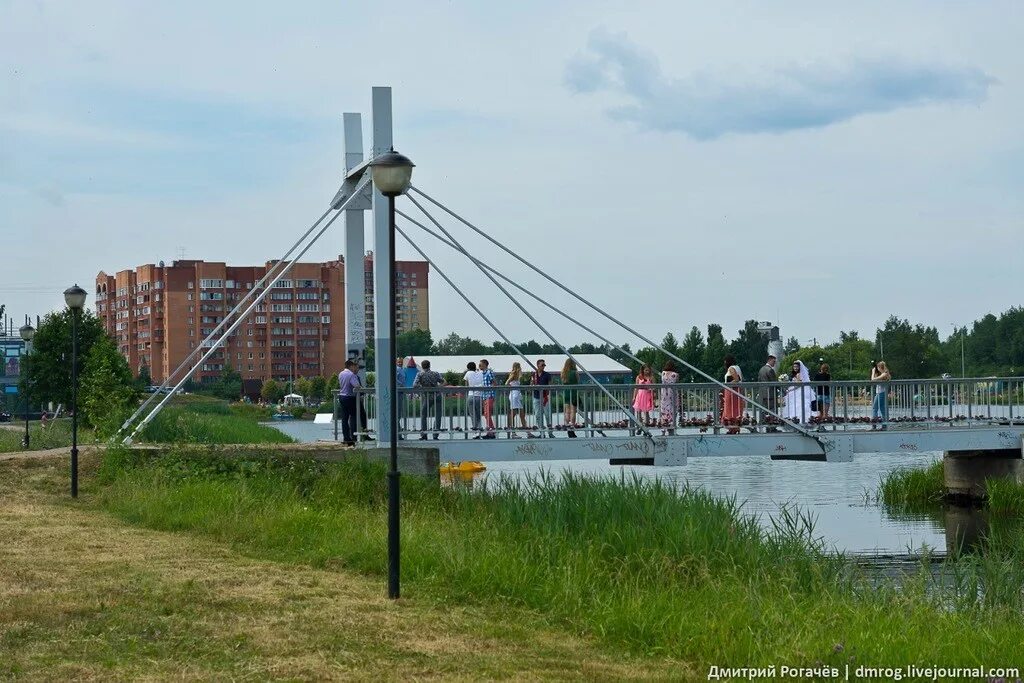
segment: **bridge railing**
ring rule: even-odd
[[[1018,378],[914,379],[883,382],[851,381],[806,384],[787,382],[768,383],[746,382],[731,386],[743,396],[735,399],[713,383],[638,384],[610,384],[603,387],[653,434],[789,430],[789,426],[754,406],[755,401],[791,421],[820,430],[970,427],[979,424],[1024,422],[1024,378]],[[435,389],[399,388],[399,434],[404,438],[519,438],[579,435],[584,437],[637,432],[636,424],[604,391],[593,384],[577,385],[467,387],[442,387]],[[372,389],[362,389],[357,395],[365,410],[356,412],[356,432],[364,436],[374,436],[379,409]]]

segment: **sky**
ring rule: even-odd
[[[657,338],[717,321],[730,339],[748,318],[779,322],[784,336],[826,342],[853,328],[869,338],[890,314],[938,327],[944,337],[956,325],[1024,303],[1024,194],[1024,49],[1024,5],[1018,2],[550,2],[237,3],[0,1],[0,299],[12,316],[44,313],[62,305],[61,291],[75,281],[92,292],[95,275],[181,256],[248,265],[279,257],[327,206],[341,181],[343,112],[361,111],[368,125],[371,86],[393,87],[396,147],[417,163],[413,183],[645,336]],[[548,339],[463,257],[412,227],[417,243],[510,339]],[[524,269],[451,220],[441,221],[471,252],[606,337],[638,345],[635,338]],[[436,338],[453,331],[490,341],[500,336],[434,272],[431,277],[431,327]],[[523,296],[522,303],[552,335],[570,343],[596,339]],[[307,254],[316,261],[336,258],[345,242],[340,220]],[[399,258],[417,254],[400,239]]]

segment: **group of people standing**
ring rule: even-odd
[[[755,419],[757,424],[767,424],[766,431],[778,431],[769,416],[777,415],[790,422],[807,423],[814,418],[824,421],[830,417],[832,398],[832,377],[829,364],[820,359],[817,372],[812,376],[807,366],[800,360],[794,361],[789,374],[778,375],[776,370],[777,358],[770,354],[756,376],[759,385],[756,396]],[[673,362],[668,360],[661,374],[661,386],[656,405],[654,389],[644,387],[654,384],[653,370],[649,365],[643,365],[636,377],[632,407],[638,421],[648,425],[657,406],[663,434],[674,434],[677,416],[683,413],[679,400],[679,390],[670,386],[679,382],[679,375]],[[723,382],[726,386],[720,396],[721,424],[728,426],[727,433],[738,433],[744,418],[744,409],[747,402],[739,386],[744,381],[743,372],[732,355],[727,355],[724,360],[725,372]],[[887,385],[892,376],[884,361],[875,361],[872,366],[870,379],[874,384],[872,403],[872,419],[888,420]],[[780,394],[779,389],[768,384],[781,381],[791,384]]]
[[[830,415],[832,399],[832,377],[829,365],[822,358],[814,376],[800,359],[793,362],[789,374],[777,375],[777,357],[769,355],[757,376],[755,423],[766,427],[767,431],[777,431],[775,414],[790,422],[807,424],[817,417],[827,421]],[[538,359],[532,372],[524,373],[520,362],[514,362],[504,382],[508,389],[507,428],[510,438],[520,438],[517,432],[522,429],[529,438],[554,438],[552,411],[552,375],[547,371],[545,359]],[[678,421],[685,411],[678,385],[680,375],[671,359],[662,369],[658,389],[651,366],[644,364],[635,379],[632,407],[636,421],[649,426],[656,409],[663,434],[674,434]],[[477,439],[496,439],[495,406],[497,378],[486,358],[468,363],[460,385],[465,387],[465,417]],[[740,386],[744,381],[743,373],[732,354],[724,358],[724,389],[720,396],[721,423],[732,433],[738,433],[744,420],[744,411],[747,401]],[[366,416],[355,391],[361,387],[357,364],[349,360],[339,377],[341,418],[345,444],[353,445],[358,412],[365,426]],[[429,359],[419,364],[411,357],[396,360],[396,386],[429,390],[448,386],[440,373],[432,370]],[[568,437],[576,438],[577,401],[573,387],[579,383],[578,370],[573,358],[565,360],[559,376],[562,386],[562,410]],[[438,439],[445,411],[443,391],[425,391],[420,400],[420,440],[427,440],[428,423],[432,421],[433,438]],[[888,421],[888,383],[892,377],[884,361],[873,362],[870,378],[873,383],[872,419]],[[525,393],[530,395],[535,428],[531,430],[526,421]],[[399,426],[405,413],[405,394],[398,392]],[[790,383],[783,391],[770,384],[779,381]],[[532,385],[532,390],[520,389]]]

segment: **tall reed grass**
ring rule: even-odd
[[[54,448],[70,447],[72,439],[71,421],[67,419],[52,420],[44,427],[38,422],[30,423],[30,444],[31,450],[42,450]],[[24,432],[22,423],[19,429],[0,429],[0,453],[16,452],[24,450],[22,443]],[[78,432],[79,443],[91,443],[94,439],[93,429],[80,424]]]
[[[877,492],[877,498],[885,505],[900,511],[926,511],[940,506],[943,502],[946,490],[944,481],[943,462],[939,461],[926,468],[903,468],[894,470],[881,480]]]
[[[988,504],[991,511],[998,514],[1017,515],[1024,515],[1024,484],[1008,479],[1001,478],[986,480],[986,490],[988,498]]]
[[[954,608],[923,578],[900,587],[866,581],[816,540],[807,515],[784,509],[770,531],[743,513],[737,500],[716,498],[698,489],[675,490],[668,484],[631,477],[593,479],[568,473],[494,482],[483,491],[451,490],[409,476],[402,480],[402,567],[405,596],[460,604],[497,603],[535,611],[560,626],[604,639],[610,646],[693,661],[703,676],[709,665],[833,664],[926,661],[961,666],[981,660],[1022,660],[1018,645],[1024,632],[1022,614],[1006,606],[964,600]],[[127,521],[156,528],[205,534],[259,556],[320,566],[343,566],[371,574],[385,574],[385,479],[383,467],[357,458],[340,463],[228,461],[196,456],[184,449],[158,460],[126,451],[109,451],[100,471],[104,506]]]

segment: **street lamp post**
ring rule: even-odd
[[[78,459],[77,436],[77,400],[78,378],[77,356],[78,350],[78,319],[84,306],[87,292],[76,284],[64,291],[65,302],[72,314],[72,417],[71,477],[71,497],[76,498],[78,494]]]
[[[27,451],[30,447],[29,420],[29,398],[27,388],[27,380],[24,386],[24,414],[25,424],[24,447]],[[36,329],[27,323],[19,329],[19,334],[25,343],[24,356],[27,358]],[[22,372],[24,371],[24,367],[22,367]]]
[[[404,194],[410,187],[413,164],[410,159],[392,150],[377,157],[369,163],[375,187],[388,198],[389,226],[389,278],[390,286],[389,309],[389,324],[391,345],[396,343],[396,270],[395,247],[395,197]],[[388,596],[392,599],[400,598],[400,483],[398,465],[397,440],[398,404],[396,372],[388,372],[388,382],[390,397],[390,464],[387,477],[388,487]]]

